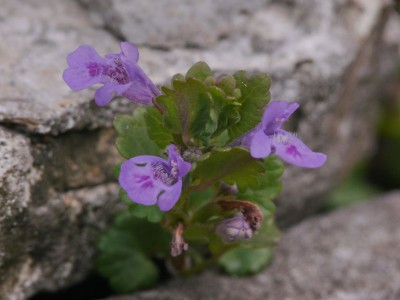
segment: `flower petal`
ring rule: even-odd
[[[178,176],[181,178],[185,176],[190,170],[191,168],[191,164],[183,160],[181,156],[177,153],[175,149],[175,145],[171,144],[172,145],[169,145],[167,149],[168,151],[168,161],[171,166],[171,162],[174,161],[177,163],[178,167]]]
[[[130,84],[130,83],[123,85],[116,83],[107,83],[102,87],[97,90],[95,94],[95,101],[98,106],[104,106],[108,104],[115,96],[121,95],[129,88]]]
[[[67,62],[70,67],[80,67],[84,66],[88,63],[95,63],[104,64],[105,60],[99,56],[99,55],[96,50],[92,47],[88,45],[82,45],[74,51],[67,56]]]
[[[137,48],[132,44],[128,42],[121,42],[120,44],[121,52],[127,59],[133,62],[137,62],[139,58],[139,53]]]
[[[181,194],[182,188],[182,181],[180,178],[175,184],[171,186],[165,187],[163,192],[158,196],[158,200],[157,203],[161,211],[167,211],[171,209],[176,203],[178,201]]]
[[[273,134],[276,130],[280,129],[283,124],[290,116],[300,105],[297,103],[291,103],[284,101],[273,101],[268,104],[265,110],[262,119],[262,127],[264,131],[267,135]]]
[[[252,157],[257,158],[263,158],[268,156],[271,152],[271,148],[272,142],[270,138],[265,134],[263,130],[262,131],[261,129],[256,131],[253,135],[251,139],[250,146],[250,153]]]
[[[275,153],[284,160],[289,163],[293,164],[297,166],[308,168],[314,168],[321,167],[325,163],[326,159],[326,155],[322,153],[314,152],[308,148],[305,144],[292,134],[289,133],[283,130],[279,130],[273,138],[273,145],[275,148]]]
[[[129,89],[126,90],[123,94],[123,96],[132,101],[136,103],[139,103],[143,105],[152,105],[153,103],[154,94],[145,86],[141,83],[136,81],[131,83]]]
[[[158,180],[154,179],[154,171],[151,163],[166,163],[166,161],[160,158],[153,156],[138,156],[124,162],[121,166],[119,181],[120,186],[125,190],[130,198],[136,203],[146,205],[153,205],[157,203],[159,195],[168,187]]]
[[[102,76],[91,76],[87,68],[85,67],[72,67],[65,70],[64,69],[63,75],[63,79],[72,90],[82,90],[87,88],[95,84],[100,83],[102,82],[101,77]]]
[[[121,60],[125,69],[127,72],[132,83],[130,89],[123,95],[127,98],[136,102],[146,105],[152,105],[152,99],[161,94],[160,90],[158,89],[150,79],[144,72],[137,64],[132,62],[121,56]]]

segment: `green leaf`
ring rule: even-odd
[[[133,249],[129,251],[117,251],[101,254],[97,261],[98,269],[101,274],[109,279],[110,286],[116,291],[122,293],[130,292],[138,289],[151,287],[156,283],[159,275],[159,272],[155,264],[140,252]]]
[[[136,217],[141,218],[145,218],[150,222],[154,223],[158,223],[161,221],[165,214],[164,213],[160,211],[159,207],[157,205],[147,206],[134,203],[132,203],[129,207],[129,212]]]
[[[219,78],[217,83],[218,87],[222,89],[227,95],[233,95],[234,91],[236,87],[236,82],[235,78],[231,75],[225,75]]]
[[[197,162],[197,165],[192,173],[192,176],[195,187],[199,190],[207,188],[221,180],[229,184],[237,184],[239,190],[245,190],[252,187],[257,188],[259,185],[259,179],[264,173],[264,169],[261,162],[251,157],[249,151],[243,148],[235,147],[234,148],[214,149],[207,158],[201,161]]]
[[[252,238],[242,242],[243,247],[246,245],[255,248],[267,248],[271,250],[274,248],[280,236],[280,232],[276,226],[273,216],[271,215],[265,216],[264,214],[264,219],[261,225],[259,231],[254,234]]]
[[[189,70],[186,75],[186,79],[191,78],[189,77],[195,78],[201,81],[203,81],[208,77],[213,75],[212,71],[208,65],[204,62],[202,62],[200,61],[193,65]]]
[[[192,241],[198,244],[206,244],[209,242],[209,238],[211,231],[212,233],[213,228],[211,225],[205,224],[193,224],[186,228],[184,232],[184,237],[186,241],[192,242]]]
[[[158,257],[163,256],[169,251],[168,246],[170,239],[170,235],[166,232],[157,224],[153,224],[141,219],[136,218],[128,213],[118,215],[112,227],[103,233],[98,244],[100,254],[97,260],[97,267],[100,273],[107,277],[112,287],[119,292],[128,292],[136,289],[149,287],[157,281],[159,271],[149,257],[155,256]]]
[[[272,201],[279,195],[282,186],[281,179],[284,169],[283,163],[274,156],[268,156],[264,161],[265,175],[259,179],[260,185],[256,188],[249,189],[243,192],[239,192],[238,198],[250,201],[260,205],[267,211],[271,214],[274,214],[275,207]]]
[[[146,219],[150,222],[153,223],[157,223],[161,221],[165,214],[164,213],[160,211],[159,207],[157,205],[147,206],[138,204],[133,202],[129,197],[126,192],[126,191],[121,188],[120,188],[119,192],[119,196],[122,201],[126,204],[128,205],[128,211],[134,216],[138,218],[142,218]]]
[[[173,139],[171,133],[163,123],[163,117],[157,109],[153,107],[149,107],[144,115],[149,137],[162,149],[164,149],[172,143]]]
[[[242,105],[240,111],[240,121],[229,129],[229,134],[232,140],[244,134],[256,126],[257,124],[261,122],[262,115],[265,107],[268,103],[270,99],[269,86],[270,88],[270,77],[266,74],[256,74],[249,77],[245,71],[240,71],[234,74],[234,78],[236,79],[236,84],[241,92],[241,96],[238,100]]]
[[[224,271],[231,275],[241,276],[248,275],[256,273],[260,271],[270,262],[271,258],[271,251],[268,249],[258,249],[243,247],[240,246],[230,250],[220,257],[219,262],[220,266],[224,269]]]
[[[120,170],[121,166],[122,163],[117,163],[114,167],[113,174],[115,179],[116,178],[118,180],[120,174]]]
[[[124,212],[117,216],[111,228],[105,231],[100,240],[99,247],[100,250],[109,252],[120,249],[126,249],[137,248],[141,250],[149,256],[157,256],[164,253],[168,253],[169,249],[170,234],[163,229],[159,224],[151,223],[143,219],[138,218],[132,215],[128,212]]]
[[[217,124],[217,128],[213,128],[214,136],[218,135],[224,131],[230,126],[237,123],[240,119],[239,110],[241,104],[232,98],[228,98],[223,90],[218,87],[212,86],[209,89],[209,93],[212,99],[213,103],[211,110],[211,117],[214,121],[214,124]]]
[[[207,88],[202,82],[197,79],[190,77],[185,82],[177,81],[173,81],[173,89],[163,88],[165,94],[157,98],[158,103],[164,106],[165,110],[164,115],[164,123],[171,131],[175,135],[182,135],[182,140],[186,145],[199,144],[200,142],[207,145],[210,138],[216,127],[215,121],[210,117],[210,111],[212,103],[208,93]]]
[[[144,116],[146,112],[146,109],[142,107],[137,107],[132,116],[124,115],[117,116],[114,120],[114,126],[118,134],[118,137],[116,143],[118,151],[124,158],[128,159],[140,155],[154,155],[158,156],[163,152],[161,150],[148,134],[148,130]]]
[[[210,189],[206,189],[202,191],[196,192],[198,191],[192,191],[189,196],[189,211],[193,212],[197,210],[205,205],[211,201],[213,194],[213,192],[211,188]]]

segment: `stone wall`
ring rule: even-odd
[[[332,189],[355,163],[370,153],[373,146],[374,129],[379,105],[377,95],[382,84],[394,68],[393,62],[398,56],[398,41],[395,37],[400,28],[388,1],[375,0],[295,1],[233,1],[228,7],[225,1],[175,1],[82,0],[78,2],[47,0],[0,0],[0,136],[0,298],[20,300],[42,289],[55,290],[81,280],[93,267],[94,247],[99,231],[109,223],[114,213],[121,207],[116,195],[118,188],[112,175],[113,165],[120,159],[113,146],[114,136],[110,129],[114,115],[122,112],[129,113],[134,107],[125,101],[115,101],[107,108],[97,108],[92,101],[93,91],[73,92],[62,82],[61,73],[66,66],[65,57],[81,44],[91,44],[102,54],[118,50],[118,40],[126,39],[138,45],[141,53],[140,64],[156,83],[165,83],[170,75],[185,71],[198,60],[204,60],[218,72],[231,72],[240,69],[269,72],[273,79],[272,98],[299,102],[302,106],[289,125],[311,149],[328,153],[328,163],[319,170],[307,170],[288,167],[285,174],[283,194],[278,200],[278,221],[283,227],[293,224],[320,207],[324,198],[320,196]]]

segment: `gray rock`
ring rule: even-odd
[[[119,157],[111,151],[115,136],[109,128],[90,133],[86,132],[74,132],[59,137],[43,136],[26,136],[0,127],[0,293],[0,299],[11,300],[25,299],[30,295],[40,290],[55,290],[83,279],[92,270],[96,242],[100,231],[109,224],[113,216],[122,206],[117,196],[118,186],[113,181],[112,170]]]
[[[67,67],[66,56],[82,44],[91,44],[102,54],[118,50],[118,44],[115,38],[103,30],[96,28],[89,20],[84,11],[73,1],[49,1],[33,0],[25,1],[21,0],[13,1],[2,0],[0,14],[0,34],[2,41],[0,48],[0,122],[5,123],[19,124],[29,131],[45,134],[50,132],[54,134],[72,129],[89,128],[95,128],[103,126],[110,126],[116,111],[124,111],[131,110],[125,101],[124,104],[114,103],[106,109],[98,109],[92,102],[93,90],[78,93],[70,90],[62,80],[62,72]]]
[[[84,5],[89,6],[94,13],[98,12],[101,16],[96,18],[97,22],[109,28],[115,33],[139,44],[157,48],[168,49],[176,47],[203,48],[208,48],[229,37],[235,35],[245,27],[250,13],[262,7],[264,1],[252,0],[244,2],[239,0],[230,1],[228,5],[224,0],[211,0],[201,1],[191,0],[182,2],[178,0],[160,1],[153,0],[132,2],[128,0],[115,1],[91,0],[80,0]],[[145,25],[151,23],[151,27]]]
[[[275,252],[271,266],[258,275],[246,278],[230,278],[210,271],[194,277],[173,279],[168,283],[156,289],[127,296],[110,298],[107,300],[137,300],[141,299],[164,300],[168,299],[183,300],[206,299],[210,300],[227,299],[263,299],[278,300],[287,299],[306,300],[310,299],[337,300],[394,300],[400,298],[400,233],[399,229],[400,191],[380,197],[369,203],[356,206],[324,216],[305,221],[289,230],[282,238]]]

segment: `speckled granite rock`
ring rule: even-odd
[[[168,299],[181,300],[265,299],[272,300],[292,299],[299,300],[393,300],[400,299],[400,233],[399,229],[400,192],[395,192],[381,197],[370,203],[363,204],[327,215],[305,221],[289,230],[282,238],[275,252],[272,264],[261,274],[248,278],[230,278],[210,272],[186,279],[175,279],[158,288],[128,296],[110,298],[107,300],[164,300]]]
[[[178,12],[170,9],[179,2],[172,0],[157,2],[143,0],[129,6],[127,1],[80,1],[82,6],[74,1],[36,0],[0,0],[0,145],[0,299],[15,300],[24,299],[41,289],[54,290],[72,284],[84,277],[93,265],[94,243],[100,229],[107,224],[117,209],[116,187],[111,173],[112,167],[119,159],[113,147],[113,137],[108,129],[116,112],[131,112],[132,104],[115,100],[108,108],[98,109],[92,101],[93,91],[71,92],[61,80],[66,55],[81,44],[91,44],[102,54],[118,50],[118,40],[124,36],[139,44],[143,69],[159,84],[176,72],[185,72],[192,63],[203,59],[219,71],[233,71],[240,68],[270,72],[274,80],[272,93],[274,98],[301,102],[302,108],[290,125],[314,150],[328,152],[328,164],[320,170],[287,169],[283,196],[278,201],[278,221],[284,226],[295,223],[319,206],[324,198],[319,196],[334,186],[336,182],[359,159],[366,155],[371,148],[377,104],[375,93],[391,70],[398,51],[399,24],[393,21],[388,39],[382,34],[390,13],[389,1],[341,0],[322,2],[304,0],[298,1],[233,1],[229,7],[222,1],[197,1],[194,7],[201,12],[195,14],[189,4],[180,4]],[[165,38],[163,34],[156,37],[149,33],[159,31],[161,27],[172,34]],[[137,23],[136,16],[141,16],[142,23]],[[163,16],[157,15],[157,11],[165,11]],[[153,21],[166,15],[168,19]],[[132,29],[130,23],[139,28]]]
[[[113,213],[121,208],[117,199],[117,184],[112,183],[112,170],[118,155],[108,152],[115,139],[110,130],[100,130],[89,135],[84,132],[77,132],[58,137],[28,137],[0,127],[0,287],[0,299],[11,300],[24,299],[41,289],[52,290],[80,281],[91,270],[95,251],[95,244],[99,233],[111,220]]]

